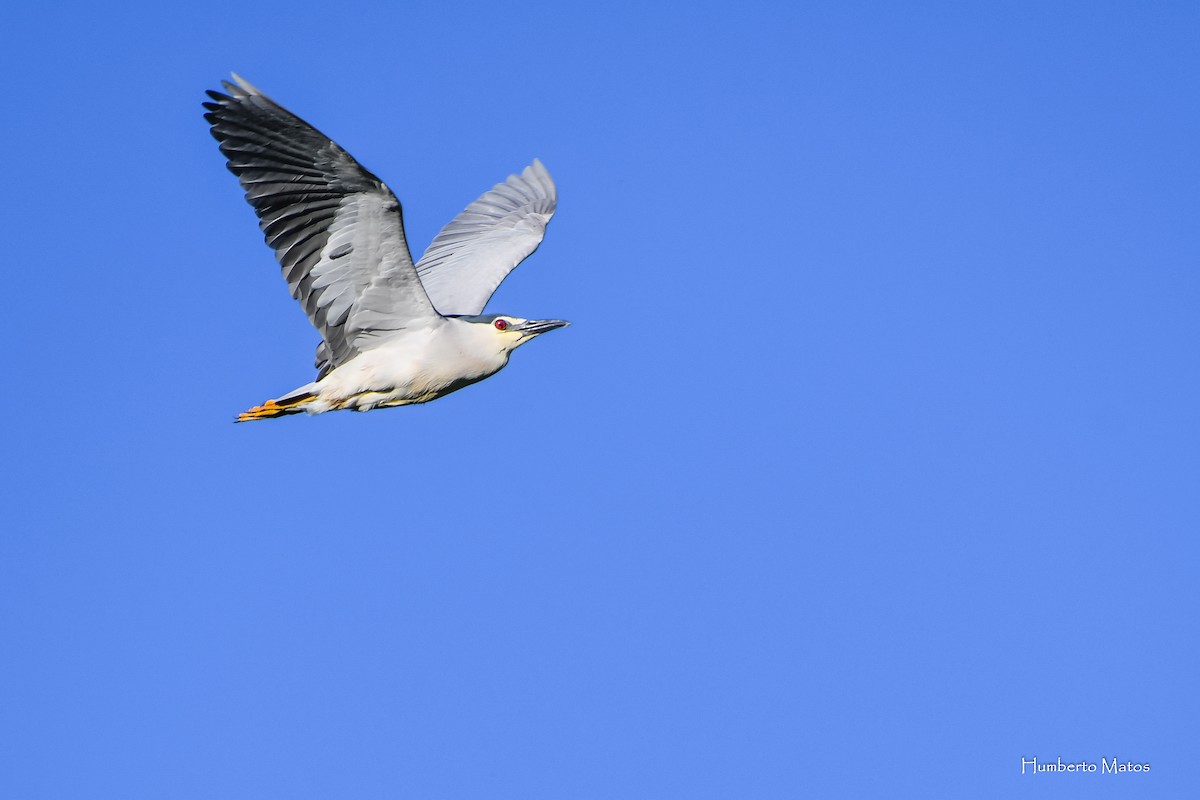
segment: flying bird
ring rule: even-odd
[[[321,335],[316,354],[317,379],[238,415],[238,423],[304,412],[314,414],[343,409],[362,411],[431,401],[495,374],[506,365],[513,350],[543,333],[570,324],[562,320],[532,320],[509,315],[482,313],[491,295],[510,272],[539,246],[556,206],[556,186],[539,159],[479,197],[440,231],[415,265],[405,238],[401,205],[391,190],[332,140],[233,73],[233,82],[222,81],[225,93],[209,90],[205,118],[258,217],[267,242],[274,250],[291,293]]]

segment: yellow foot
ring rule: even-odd
[[[278,402],[274,400],[269,400],[238,415],[236,422],[241,422],[272,418],[301,412],[303,403],[312,399],[315,395],[305,394]]]

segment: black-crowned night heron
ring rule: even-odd
[[[360,411],[427,402],[493,375],[507,364],[512,350],[543,333],[570,324],[561,320],[530,320],[507,315],[482,315],[485,304],[508,273],[538,247],[556,206],[556,188],[540,160],[481,196],[441,230],[414,266],[405,237],[400,203],[388,187],[330,139],[234,74],[233,83],[222,82],[229,95],[209,90],[205,119],[257,214],[268,244],[274,249],[290,291],[323,337],[316,354],[317,380],[238,415],[241,422],[304,412],[314,414],[343,409]]]

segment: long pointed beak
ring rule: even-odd
[[[559,320],[530,320],[521,325],[520,331],[529,338],[539,335],[554,329],[565,327],[570,325],[569,321]]]

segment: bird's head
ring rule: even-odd
[[[510,352],[519,346],[548,331],[568,326],[569,322],[562,320],[531,320],[505,315],[484,315],[465,318],[478,325],[485,326],[504,351]]]

